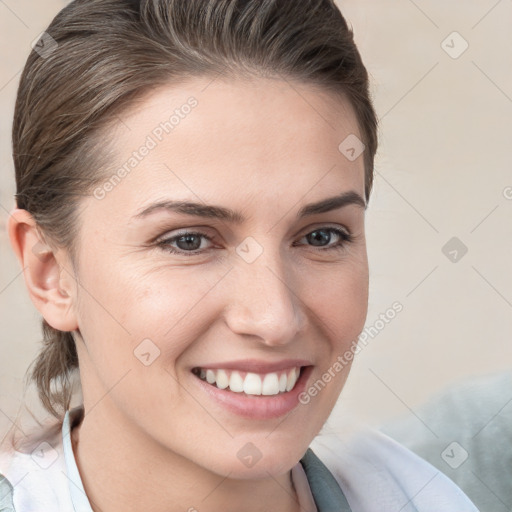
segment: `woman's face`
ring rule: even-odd
[[[365,198],[363,157],[355,137],[360,137],[354,112],[348,103],[302,84],[259,79],[249,82],[204,79],[177,86],[158,88],[121,116],[115,129],[111,171],[105,172],[105,180],[82,202],[76,300],[73,307],[81,339],[78,346],[85,410],[93,422],[121,421],[132,439],[149,441],[214,472],[238,478],[253,478],[286,472],[300,459],[327,419],[347,378],[350,365],[344,356],[365,326],[368,296],[368,268],[364,227],[364,206],[353,198]],[[272,393],[294,384],[284,380],[295,366],[305,367],[292,391],[259,396],[260,388]],[[199,378],[197,367],[230,371],[206,374],[218,378],[220,387]],[[175,209],[170,202],[196,203],[200,206]],[[231,391],[226,385],[244,385],[247,392]],[[343,206],[334,199],[352,193]],[[345,242],[346,232],[354,238]]]

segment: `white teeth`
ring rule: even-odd
[[[229,388],[230,391],[252,395],[274,395],[285,392],[288,392],[293,389],[300,375],[300,368],[296,367],[289,370],[264,374],[259,374],[248,372],[231,371],[222,369],[215,370],[211,369],[200,369],[199,377],[211,384],[216,384],[217,388],[224,389]]]
[[[262,395],[262,383],[261,379],[257,374],[251,373],[247,373],[246,377],[243,384],[243,391],[247,394],[258,395]]]
[[[208,369],[206,372],[206,379],[208,383],[213,384],[216,380],[215,374],[213,370]]]
[[[243,392],[243,388],[244,382],[241,377],[238,371],[233,371],[230,378],[229,383],[229,387],[231,391],[238,392]]]
[[[225,370],[218,370],[217,372],[216,379],[216,383],[218,388],[223,389],[227,388],[229,384],[229,377],[226,372]]]
[[[265,376],[262,385],[262,395],[273,395],[278,394],[280,390],[278,377],[276,373],[270,373]],[[286,375],[285,378],[286,380]]]
[[[298,370],[297,373],[295,368],[293,368],[288,375],[286,389],[286,391],[290,391],[294,386],[297,380],[298,376]]]
[[[286,391],[287,383],[287,375],[288,374],[284,373],[280,376],[279,383],[279,392],[284,392]]]

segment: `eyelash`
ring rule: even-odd
[[[185,231],[175,236],[161,240],[156,245],[162,249],[173,254],[189,256],[199,255],[206,250],[187,251],[174,249],[170,244],[183,237],[190,236],[197,236],[202,237],[211,242],[212,238],[202,232]],[[342,250],[345,246],[354,242],[354,237],[351,233],[332,227],[325,227],[316,229],[306,234],[303,238],[317,231],[326,231],[332,233],[334,233],[340,237],[340,241],[339,241],[333,245],[326,247],[317,247],[321,251]]]

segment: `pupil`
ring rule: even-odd
[[[314,242],[318,241],[322,241],[329,242],[330,236],[330,234],[324,230],[319,230],[311,233],[311,240],[309,240]],[[314,244],[312,245],[322,245],[320,244],[312,243]],[[323,235],[318,236],[318,234],[320,234],[323,233]]]
[[[186,245],[184,246],[186,247],[181,247],[179,248],[186,249],[190,249],[194,250],[199,248],[200,246],[200,240],[198,245],[197,241],[200,239],[195,235],[184,235],[177,240],[178,246],[180,243],[180,241],[184,240]],[[194,239],[196,240],[196,244],[193,243]],[[195,247],[191,247],[191,245],[193,246]]]

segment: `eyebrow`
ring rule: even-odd
[[[247,219],[239,212],[221,206],[209,205],[187,201],[172,201],[166,200],[151,204],[133,217],[135,219],[143,218],[162,210],[188,215],[225,221],[236,224],[241,224]],[[367,205],[364,199],[356,191],[349,191],[336,196],[330,197],[317,202],[306,205],[300,209],[297,215],[297,219],[301,219],[308,216],[329,212],[350,205],[354,205],[366,210]]]

